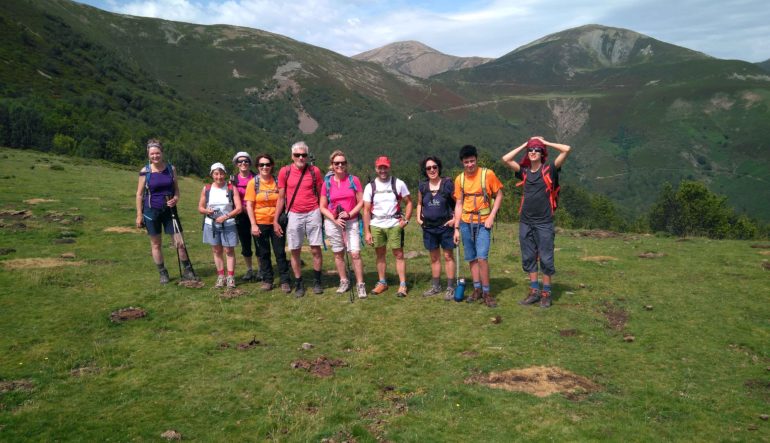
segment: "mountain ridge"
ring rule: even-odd
[[[445,54],[417,41],[411,40],[396,42],[352,56],[353,59],[377,63],[405,74],[425,79],[447,71],[470,68],[474,67],[492,60],[492,58],[476,57],[462,57]]]

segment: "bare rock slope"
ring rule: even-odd
[[[352,59],[374,62],[402,73],[422,78],[427,78],[448,71],[474,67],[492,60],[491,58],[473,57],[460,57],[444,54],[417,41],[405,41],[394,43],[353,56]]]

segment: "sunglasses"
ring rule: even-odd
[[[347,161],[342,161],[340,162],[333,162],[333,165],[336,166],[345,166],[347,165]]]
[[[527,151],[530,152],[538,152],[542,153],[543,152],[542,148],[527,148]]]
[[[237,164],[250,164],[251,162],[250,160],[246,159],[241,159],[236,161]]]
[[[306,153],[295,153],[292,155],[296,158],[304,158],[308,157],[308,154]]]
[[[426,171],[437,170],[438,170],[438,165],[432,165],[428,166],[425,166]]]
[[[259,162],[258,167],[263,168],[270,167],[273,165],[270,163],[260,163]]]

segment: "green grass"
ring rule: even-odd
[[[747,242],[629,236],[605,239],[584,238],[565,231],[557,235],[556,301],[550,310],[517,306],[527,287],[520,268],[516,226],[497,226],[492,251],[493,286],[501,306],[496,310],[419,296],[430,280],[426,255],[407,261],[411,296],[401,301],[392,292],[352,304],[329,288],[323,296],[287,297],[278,291],[260,293],[256,284],[241,284],[246,296],[222,301],[212,287],[214,273],[210,249],[201,243],[195,203],[200,181],[182,179],[181,213],[193,262],[208,286],[200,290],[158,285],[146,235],[106,233],[104,227],[133,225],[136,172],[108,164],[0,148],[0,209],[31,209],[34,218],[23,220],[2,219],[0,247],[17,250],[0,258],[0,381],[28,380],[34,387],[0,393],[0,441],[157,441],[162,432],[175,428],[188,441],[313,441],[350,436],[359,441],[546,441],[768,441],[770,424],[758,418],[770,410],[770,318],[768,273],[760,266],[764,257]],[[473,373],[552,365],[592,379],[602,390],[575,401],[558,394],[543,398],[463,383]],[[23,258],[54,258],[71,251],[85,266],[8,270],[3,262]],[[322,355],[348,363],[324,380],[289,366],[298,358],[314,359]],[[116,325],[107,320],[112,310],[136,305],[150,312],[146,318]],[[624,331],[611,330],[603,313],[608,303],[629,313]],[[84,218],[66,225],[44,219],[49,210]],[[423,250],[418,228],[409,225],[406,250]],[[366,248],[363,255],[370,288],[375,279],[372,249]],[[241,352],[234,347],[255,337],[265,345]],[[646,251],[666,253],[664,257],[647,260],[636,257]],[[603,264],[581,259],[601,255],[618,258]],[[173,251],[165,246],[166,262],[176,275]],[[33,197],[57,200],[32,206],[23,202]],[[98,368],[94,373],[72,376],[76,368]],[[75,238],[75,244],[54,243],[62,237]],[[325,253],[325,269],[333,268],[331,254]],[[559,335],[564,329],[577,329],[575,337]],[[309,352],[299,349],[304,341],[316,345]],[[500,325],[489,322],[492,315],[502,316]],[[628,333],[636,338],[629,344],[622,339]]]

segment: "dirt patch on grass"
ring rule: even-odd
[[[319,441],[322,443],[357,443],[358,441],[350,432],[346,431],[339,431],[334,435],[330,437],[324,438]]]
[[[601,263],[606,263],[610,261],[614,261],[618,260],[618,258],[610,256],[583,256],[585,257],[581,257],[581,260],[585,261]]]
[[[565,329],[559,331],[560,336],[565,337],[573,337],[578,335],[579,333],[580,332],[576,329]]]
[[[481,374],[475,375],[465,380],[465,384],[481,384],[496,389],[528,393],[540,397],[544,397],[558,393],[574,396],[598,391],[600,387],[590,380],[557,367],[549,367],[537,366],[523,369],[513,369],[502,372],[492,372],[487,375]]]
[[[244,291],[238,288],[227,288],[220,294],[219,295],[220,298],[225,299],[231,299],[240,297],[244,295],[245,293]]]
[[[100,373],[101,369],[97,367],[86,366],[86,367],[75,368],[70,371],[70,375],[74,377],[78,377],[90,375],[94,375]]]
[[[30,391],[34,388],[34,384],[30,380],[22,379],[20,380],[0,381],[0,394],[16,391]]]
[[[31,205],[35,205],[43,203],[47,203],[58,202],[58,200],[52,199],[37,198],[33,198],[33,199],[24,200],[24,203],[26,203]]]
[[[582,231],[571,231],[571,236],[576,237],[595,238],[599,239],[614,238],[620,237],[623,235],[614,231],[602,230],[584,230]]]
[[[757,395],[767,402],[770,401],[770,381],[766,380],[754,379],[749,379],[744,382],[744,386],[753,394]]]
[[[763,261],[762,264],[762,268],[766,270],[770,270],[770,262],[766,261]]]
[[[130,320],[133,320],[145,317],[147,314],[146,310],[136,307],[128,307],[112,312],[110,315],[110,320],[115,323],[119,323]]]
[[[188,288],[203,288],[205,285],[202,281],[198,280],[180,280],[178,283],[179,286],[182,286]]]
[[[608,322],[608,325],[613,329],[618,331],[622,331],[627,323],[630,316],[629,313],[622,308],[607,302],[604,306],[604,310],[603,312]]]
[[[160,435],[160,437],[165,439],[169,441],[178,441],[182,440],[182,436],[181,433],[180,433],[175,430],[167,430]]]
[[[19,219],[23,220],[28,219],[33,217],[32,211],[28,210],[0,210],[0,217],[2,218],[15,219]]]
[[[650,259],[660,258],[666,256],[666,254],[661,252],[655,252],[649,251],[638,255],[639,258]]]
[[[8,255],[16,252],[16,249],[12,248],[0,248],[0,256]]]
[[[82,222],[84,219],[83,215],[73,214],[57,211],[48,211],[43,217],[48,221],[58,223],[65,225]]]
[[[10,270],[25,269],[52,268],[66,266],[81,266],[87,263],[84,261],[75,261],[70,259],[56,258],[25,258],[23,259],[16,259],[3,261],[2,266],[6,269]]]
[[[469,351],[464,351],[459,354],[462,356],[468,358],[474,358],[478,356],[479,356],[479,352],[472,350],[467,350]]]
[[[257,340],[255,336],[251,341],[242,343],[239,343],[236,348],[238,350],[249,350],[259,346],[267,346],[259,340]]]
[[[346,367],[347,363],[339,359],[330,359],[325,356],[320,356],[314,361],[305,360],[303,359],[297,360],[291,363],[291,367],[294,369],[303,369],[309,372],[316,377],[324,378],[334,375],[334,367]]]
[[[770,244],[752,244],[750,247],[752,248],[759,249],[770,249]],[[1,213],[0,213],[1,216],[3,214]]]
[[[104,232],[113,233],[132,233],[136,234],[144,232],[138,228],[132,227],[114,226],[116,227],[108,227],[103,230]]]

